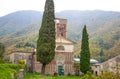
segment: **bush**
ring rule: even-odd
[[[49,74],[49,73],[45,75],[47,76],[52,76]]]
[[[0,78],[3,79],[12,79],[11,72],[12,74],[12,69],[8,68],[5,67],[0,65]]]
[[[24,66],[20,64],[0,64],[0,79],[12,79],[12,75],[13,73],[16,79],[17,76],[18,71],[19,73],[19,69],[20,69]]]
[[[77,67],[75,66],[80,67],[80,62],[74,62],[74,66]]]
[[[18,63],[21,64],[25,64],[25,61],[23,60],[18,60]]]
[[[72,74],[70,73],[68,73],[67,76],[72,76]]]
[[[4,63],[3,59],[1,57],[0,59],[0,63]]]
[[[120,73],[107,72],[103,72],[103,74],[101,76],[102,79],[120,79]]]
[[[58,73],[56,72],[55,71],[54,76],[58,76]]]
[[[85,76],[81,79],[102,79],[99,77],[95,76],[90,72],[88,71],[86,75],[85,73]]]

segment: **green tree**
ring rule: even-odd
[[[3,60],[5,50],[5,46],[1,43],[0,44],[0,63],[4,61]]]
[[[45,72],[45,66],[51,62],[54,58],[55,54],[55,25],[54,18],[55,20],[54,8],[54,4],[53,0],[46,0],[44,13],[43,14],[42,22],[41,27],[39,31],[39,37],[37,41],[37,60],[41,62],[42,64],[42,69],[41,74],[43,74],[44,76]]]
[[[100,52],[100,57],[104,56],[104,53],[102,48]]]
[[[84,74],[88,73],[86,72],[90,70],[90,54],[89,45],[89,41],[87,40],[89,40],[87,31],[86,26],[85,24],[82,32],[82,42],[81,46],[80,59],[80,68],[81,72],[83,72]]]
[[[103,49],[101,47],[101,50],[99,54],[100,57],[99,60],[101,63],[105,61],[106,59],[106,57],[105,57]]]

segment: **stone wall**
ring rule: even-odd
[[[111,59],[110,59],[107,61],[102,63],[103,69],[103,71],[116,72],[117,68],[120,72],[120,55],[115,57]]]

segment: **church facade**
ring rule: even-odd
[[[46,66],[45,71],[46,74],[50,74],[53,75],[54,73],[58,73],[60,75],[64,75],[73,74],[74,72],[74,66],[73,62],[74,54],[73,56],[74,52],[74,44],[76,43],[68,39],[67,39],[66,35],[67,37],[67,21],[66,19],[56,18],[55,20],[56,36],[56,42],[55,55],[54,59]],[[39,63],[36,59],[36,55],[34,55],[34,64],[33,68],[34,66],[33,70],[40,73],[41,71],[42,64]]]

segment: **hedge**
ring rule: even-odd
[[[0,64],[0,78],[3,79],[12,79],[12,74],[16,75],[18,73],[19,69],[24,68],[25,70],[25,65],[17,64]]]

